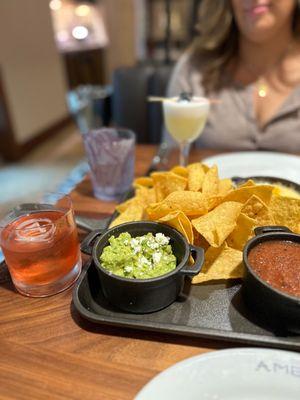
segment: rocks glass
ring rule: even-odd
[[[101,128],[99,129],[91,130],[83,135],[84,143],[91,172],[91,178],[95,197],[105,200],[119,200],[126,191],[128,191],[132,183],[134,175],[135,151],[135,134],[129,130],[118,128]]]
[[[62,291],[69,287],[77,278],[81,271],[81,255],[76,226],[74,220],[71,198],[63,194],[49,193],[40,198],[34,198],[16,207],[0,221],[0,244],[15,287],[21,293],[27,296],[38,297],[48,296]]]

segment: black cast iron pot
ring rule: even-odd
[[[266,226],[264,227],[259,227],[255,229],[255,237],[248,241],[243,251],[243,258],[245,269],[242,289],[242,293],[246,304],[255,314],[260,316],[268,325],[278,331],[283,332],[288,331],[300,333],[300,298],[280,291],[270,285],[258,276],[249,263],[248,256],[252,248],[265,241],[278,240],[290,241],[300,243],[300,235],[292,233],[288,228],[279,226]]]
[[[81,250],[85,253],[92,255],[95,264],[99,275],[104,295],[115,306],[125,311],[135,313],[148,313],[162,309],[174,302],[182,289],[184,282],[184,277],[197,275],[200,271],[204,261],[204,250],[200,248],[188,244],[185,238],[176,230],[166,225],[154,222],[138,221],[140,222],[132,222],[119,225],[106,231],[99,230],[91,233],[84,240],[81,246]],[[129,232],[132,237],[141,236],[151,232],[154,234],[161,232],[170,238],[170,244],[177,261],[177,267],[172,271],[164,275],[149,279],[138,279],[126,278],[112,274],[101,266],[99,258],[104,248],[109,244],[108,239],[113,235],[118,236],[123,232]],[[191,253],[195,260],[194,265],[188,265]]]

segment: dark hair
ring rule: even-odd
[[[224,71],[228,70],[229,65],[235,61],[238,55],[238,51],[239,31],[235,21],[230,0],[202,0],[200,4],[199,13],[199,24],[198,29],[200,34],[194,41],[191,47],[191,61],[194,66],[201,68],[203,79],[203,85],[206,93],[220,89],[223,85],[222,78]],[[296,0],[296,4],[293,19],[292,29],[295,37],[300,37],[300,0]]]

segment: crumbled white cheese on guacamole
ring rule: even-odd
[[[176,258],[172,252],[172,248],[169,243],[170,239],[162,233],[158,233],[154,236],[151,232],[145,235],[132,238],[128,232],[124,232],[117,237],[111,236],[109,240],[109,245],[104,248],[100,258],[102,267],[117,275],[130,278],[145,279],[159,276],[167,273],[176,268]]]
[[[161,245],[165,245],[169,243],[169,238],[165,236],[165,235],[161,233],[157,233],[155,236],[155,239],[157,243]]]
[[[152,259],[154,264],[156,264],[160,262],[162,255],[162,253],[160,252],[155,252],[154,254],[153,252]]]

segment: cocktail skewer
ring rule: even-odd
[[[148,96],[147,99],[150,102],[162,102],[168,100],[175,100],[178,98],[176,97],[170,97],[152,96]],[[210,104],[220,104],[221,102],[222,101],[218,99],[208,98]]]

